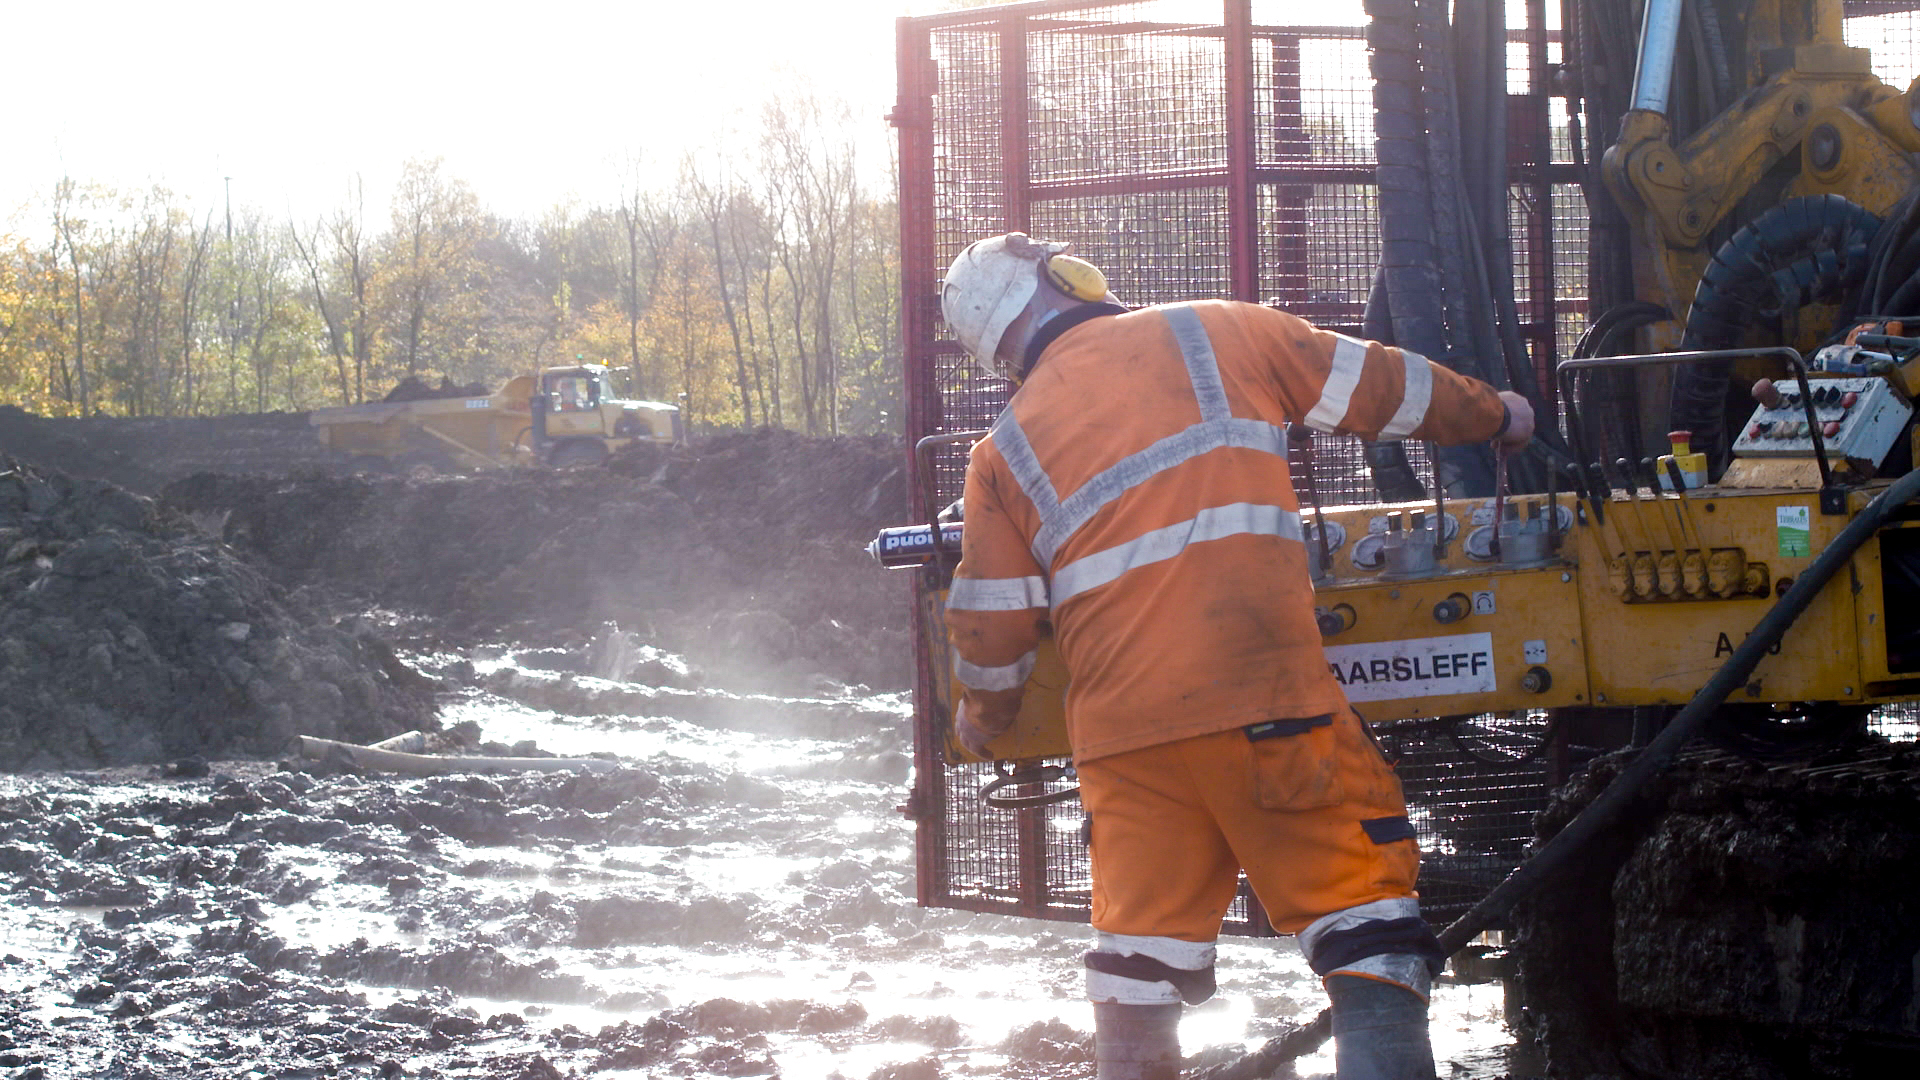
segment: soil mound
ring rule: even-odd
[[[169,507],[224,522],[222,537],[300,584],[322,585],[368,604],[428,615],[451,641],[491,637],[526,640],[602,639],[610,630],[693,657],[703,668],[745,685],[790,686],[817,677],[872,686],[903,687],[910,677],[909,598],[905,577],[880,569],[863,551],[877,529],[905,521],[905,454],[887,438],[820,439],[767,430],[705,439],[669,452],[643,446],[598,470],[513,470],[426,479],[343,475],[310,470],[287,475],[200,473],[167,486],[161,500]]]
[[[346,472],[352,463],[327,451],[316,438],[304,412],[177,418],[147,417],[48,418],[29,413],[11,405],[0,405],[0,451],[28,464],[61,471],[76,477],[107,480],[138,494],[156,495],[165,483],[200,470],[285,472],[298,468],[332,467]]]
[[[275,754],[297,733],[362,741],[433,723],[431,684],[402,665],[370,630],[294,611],[280,586],[196,531],[189,521],[156,511],[152,501],[100,480],[81,480],[0,457],[0,745],[10,749],[5,768],[28,769],[155,762],[173,758]]]
[[[409,375],[403,379],[381,399],[387,403],[469,397],[487,397],[490,392],[484,384],[477,382],[465,385],[454,384],[450,378],[443,375],[438,386],[430,386],[417,375]]]

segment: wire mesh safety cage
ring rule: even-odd
[[[1330,4],[1301,26],[1302,6],[1285,0],[1057,0],[901,19],[898,23],[901,223],[908,441],[986,429],[1006,404],[1008,386],[976,370],[939,319],[938,277],[973,240],[1011,230],[1073,243],[1075,253],[1101,266],[1130,305],[1225,297],[1280,306],[1325,328],[1358,334],[1380,247],[1371,86],[1361,4]],[[1578,105],[1559,93],[1551,73],[1567,56],[1559,0],[1523,0],[1509,5],[1507,138],[1514,288],[1523,337],[1543,388],[1586,324],[1587,211]],[[918,820],[919,900],[928,905],[1086,920],[1091,882],[1078,802],[1011,811],[983,806],[978,794],[996,775],[989,765],[948,765],[943,759],[944,711],[925,644],[920,648],[912,812]],[[1543,716],[1522,713],[1416,726],[1388,735],[1423,850],[1423,908],[1441,922],[1463,911],[1518,863],[1548,789]],[[1879,75],[1902,87],[1916,75],[1916,4],[1847,2],[1849,42],[1871,48]],[[1313,488],[1326,506],[1375,499],[1357,439],[1315,438]],[[961,496],[969,441],[963,439],[930,448],[914,495],[922,521]],[[1242,889],[1226,929],[1263,933],[1265,917]],[[1424,483],[1433,482],[1427,447],[1410,443],[1409,456]],[[1911,711],[1890,711],[1880,723],[1893,732],[1912,729]],[[922,604],[917,638],[936,630]]]

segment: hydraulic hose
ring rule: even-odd
[[[1733,691],[1746,683],[1756,666],[1850,559],[1896,512],[1920,495],[1920,470],[1898,478],[1849,522],[1800,575],[1701,689],[1595,799],[1470,910],[1452,922],[1437,937],[1445,955],[1453,955],[1567,865],[1602,831],[1614,825],[1643,787],[1664,769]],[[1246,1057],[1201,1073],[1198,1080],[1252,1080],[1269,1076],[1281,1065],[1316,1049],[1331,1033],[1331,1009],[1325,1009],[1307,1025],[1277,1037]]]
[[[1831,194],[1791,198],[1738,230],[1715,254],[1699,283],[1687,319],[1682,349],[1690,351],[1739,347],[1756,324],[1819,299],[1852,293],[1863,283],[1870,267],[1869,246],[1881,223],[1875,215],[1840,196]],[[1692,431],[1695,447],[1707,453],[1716,476],[1725,466],[1728,448],[1725,418],[1731,365],[1729,361],[1684,365],[1675,371],[1669,410],[1671,428]]]
[[[1422,0],[1364,0],[1369,19],[1366,31],[1375,116],[1377,177],[1382,245],[1380,262],[1395,344],[1438,361],[1458,355],[1449,340],[1446,295],[1439,267],[1430,168],[1427,102],[1442,103],[1429,92],[1423,57]],[[1491,455],[1478,447],[1445,447],[1435,453],[1436,482],[1455,485],[1461,494],[1490,494],[1493,480]]]
[[[1362,457],[1370,472],[1376,492],[1384,503],[1424,501],[1428,496],[1425,488],[1412,467],[1403,442],[1398,440],[1362,441]],[[1394,344],[1391,312],[1383,268],[1376,266],[1363,316],[1362,333],[1367,338],[1387,344]]]

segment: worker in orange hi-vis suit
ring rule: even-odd
[[[1179,1074],[1179,1008],[1212,995],[1215,939],[1243,868],[1276,929],[1295,935],[1332,998],[1338,1069],[1343,1080],[1432,1077],[1425,1007],[1432,975],[1444,958],[1416,903],[1417,851],[1399,783],[1329,672],[1315,618],[1307,555],[1285,452],[1285,424],[1373,438],[1526,444],[1534,427],[1527,399],[1454,373],[1411,352],[1345,337],[1260,305],[1209,300],[1128,310],[1114,301],[1101,272],[1056,245],[1016,233],[975,242],[956,259],[942,285],[943,314],[961,343],[985,369],[1020,384],[1005,412],[972,451],[965,487],[963,552],[947,601],[947,627],[963,694],[955,734],[975,754],[1012,724],[1047,623],[1067,668],[1066,722],[1092,837],[1094,950],[1086,955],[1088,993],[1094,1003],[1099,1080],[1167,1080]]]

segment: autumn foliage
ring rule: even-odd
[[[625,369],[626,395],[681,403],[693,430],[772,425],[814,434],[893,432],[899,419],[896,210],[891,195],[870,192],[848,144],[816,103],[768,111],[756,150],[735,159],[684,162],[676,182],[649,188],[630,180],[618,204],[560,207],[536,221],[502,218],[438,161],[408,162],[385,209],[369,205],[356,181],[329,213],[279,220],[252,209],[198,211],[162,187],[128,193],[63,178],[44,198],[45,217],[0,235],[0,400],[45,415],[173,416],[293,410],[378,399],[405,375],[488,383],[577,357]]]

